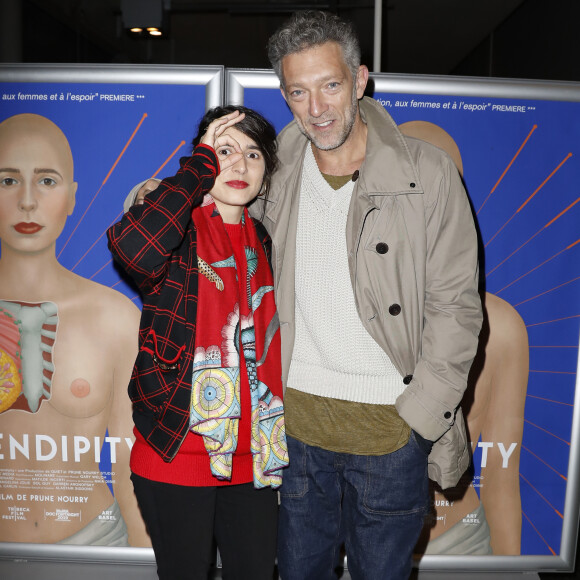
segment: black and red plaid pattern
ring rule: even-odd
[[[198,276],[196,245],[196,233],[191,219],[192,209],[201,203],[204,195],[210,190],[219,171],[219,164],[213,148],[199,144],[190,158],[185,159],[176,175],[163,180],[157,189],[147,195],[143,205],[132,206],[119,222],[113,225],[107,232],[109,247],[115,259],[137,284],[141,292],[143,305],[139,334],[139,349],[128,390],[133,404],[133,419],[138,430],[165,461],[172,461],[188,431],[197,306]],[[271,241],[262,224],[256,222],[258,237],[270,259]]]

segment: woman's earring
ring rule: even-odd
[[[266,184],[262,183],[260,190],[258,194],[258,197],[261,197],[265,195],[266,194],[266,190],[265,185]]]

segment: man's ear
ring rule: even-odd
[[[69,216],[72,215],[75,206],[76,200],[76,194],[78,186],[78,182],[72,182],[69,189],[68,213]]]
[[[360,99],[364,96],[364,92],[368,83],[369,73],[368,69],[366,65],[360,65],[357,74],[356,80],[356,84],[357,98]]]

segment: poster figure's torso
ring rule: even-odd
[[[471,370],[467,388],[462,404],[474,458],[473,470],[468,470],[456,488],[444,491],[434,490],[434,516],[428,526],[430,540],[438,539],[457,524],[462,524],[475,534],[475,527],[485,527],[493,554],[516,555],[521,552],[521,502],[519,484],[519,464],[529,363],[527,332],[523,321],[512,306],[493,294],[485,293],[485,317],[477,354]]]
[[[107,482],[113,484],[118,476],[116,466],[120,459],[124,462],[122,471],[125,478],[131,442],[131,419],[129,406],[115,397],[115,374],[123,349],[118,338],[126,333],[122,324],[127,322],[126,308],[135,309],[129,314],[134,325],[128,330],[137,333],[138,309],[118,293],[85,280],[78,280],[80,292],[64,293],[58,300],[28,303],[2,299],[0,306],[17,314],[21,335],[21,375],[24,379],[19,400],[21,408],[8,408],[0,416],[0,541],[55,543],[83,529],[91,520],[109,517],[113,497]],[[105,469],[101,466],[103,447],[107,433],[113,440],[110,455],[112,462]],[[38,333],[48,335],[39,339],[42,361],[33,360],[40,355],[24,344]],[[44,329],[38,329],[38,316],[29,317],[30,309],[38,309],[40,304],[45,312]],[[115,407],[121,407],[128,416],[122,421],[116,419]],[[31,317],[36,328],[23,328]],[[123,366],[130,367],[133,361],[127,360]],[[121,393],[126,396],[126,382]]]

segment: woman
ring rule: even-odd
[[[206,579],[211,564],[214,535],[222,558],[224,578],[271,579],[274,569],[277,517],[277,494],[287,457],[283,418],[279,336],[271,270],[268,262],[270,241],[262,225],[249,217],[246,206],[259,195],[266,195],[276,162],[275,129],[257,113],[241,106],[212,109],[202,118],[191,158],[183,159],[180,170],[139,201],[108,231],[109,245],[116,259],[139,286],[143,296],[139,350],[129,388],[134,411],[136,441],[131,454],[132,479],[139,504],[151,536],[160,579]]]

